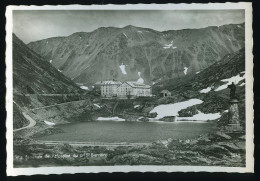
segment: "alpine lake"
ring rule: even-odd
[[[166,140],[170,138],[177,139],[193,139],[199,136],[216,130],[216,123],[212,122],[184,122],[186,121],[178,122],[141,122],[109,121],[96,121],[92,122],[85,122],[66,124],[53,126],[56,128],[60,129],[62,133],[57,133],[50,135],[38,137],[37,140],[46,141],[57,141],[80,142],[107,143],[149,143],[154,142],[160,140]]]

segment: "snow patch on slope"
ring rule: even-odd
[[[211,91],[212,87],[208,87],[208,88],[203,89],[198,92],[202,93],[207,93]]]
[[[86,86],[80,86],[80,88],[85,90],[89,90],[90,89]]]
[[[122,64],[118,67],[120,67],[122,74],[126,75],[127,73],[125,69],[126,65]]]
[[[173,42],[172,40],[170,44],[164,44],[163,48],[166,49],[172,48],[173,49],[178,48],[173,46]]]
[[[182,102],[180,102],[172,104],[167,104],[156,106],[152,111],[151,109],[150,113],[156,112],[158,114],[156,118],[154,119],[159,119],[164,117],[167,116],[178,116],[178,111],[185,109],[191,106],[203,103],[203,101],[199,99],[192,99]]]
[[[188,67],[184,67],[184,73],[186,76],[188,69]]]
[[[128,38],[126,34],[124,32],[123,35],[127,38]]]
[[[48,61],[51,63],[52,63],[52,60]]]
[[[238,75],[231,77],[230,78],[221,80],[222,82],[226,82],[226,84],[220,86],[216,89],[215,90],[215,91],[219,91],[227,88],[228,86],[228,85],[232,84],[233,81],[235,85],[239,83],[240,81],[245,79],[245,74],[242,76],[241,77],[239,73]],[[240,72],[243,73],[245,72]]]
[[[97,104],[94,104],[96,107],[100,108],[102,107]]]
[[[52,126],[56,124],[45,120],[44,123],[45,121],[45,125],[46,124],[50,126]]]
[[[244,82],[239,85],[240,86],[244,86],[245,84],[245,82]]]

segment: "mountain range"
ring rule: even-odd
[[[151,85],[161,81],[193,74],[206,68],[220,60],[226,55],[237,51],[245,47],[245,25],[244,24],[234,24],[219,26],[215,26],[199,29],[194,29],[172,30],[160,32],[152,29],[137,27],[130,25],[122,28],[108,27],[102,27],[90,32],[78,32],[66,37],[58,37],[50,38],[29,43],[27,46],[41,56],[47,62],[52,64],[60,72],[71,79],[76,83],[89,86],[93,85],[97,81],[115,79],[120,81],[129,80],[137,80]]]

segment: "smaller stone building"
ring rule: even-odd
[[[164,90],[160,92],[160,96],[162,97],[166,97],[171,96],[171,92],[167,90]]]

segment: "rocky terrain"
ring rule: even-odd
[[[14,145],[14,163],[15,167],[25,167],[56,166],[77,166],[110,165],[178,165],[201,166],[210,166],[245,167],[245,138],[240,134],[232,135],[232,136],[219,132],[210,134],[189,140],[181,140],[173,139],[157,141],[149,145],[125,146],[75,146],[67,144],[58,144],[50,145],[42,144],[29,140],[17,140]]]
[[[92,86],[96,81],[116,79],[121,81],[126,80],[138,80],[140,77],[146,84],[151,84],[172,78],[193,74],[205,68],[218,61],[226,55],[234,52],[244,47],[244,24],[233,24],[216,27],[209,27],[201,29],[194,29],[174,30],[159,32],[151,29],[131,26],[127,26],[123,28],[106,27],[102,27],[92,32],[81,32],[75,33],[67,37],[58,37],[50,38],[29,43],[29,47],[43,57],[45,61],[49,62],[61,72],[75,82],[88,86]]]
[[[13,85],[14,85],[13,89],[14,93],[23,94],[61,94],[76,93],[81,91],[78,86],[68,78],[63,75],[48,62],[44,61],[41,56],[40,56],[29,48],[13,33]]]

